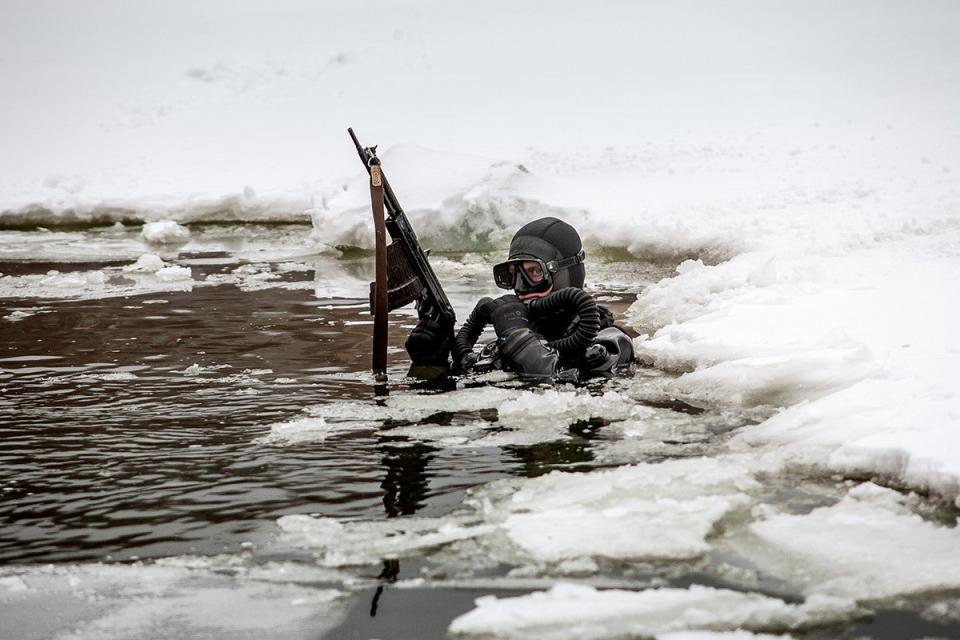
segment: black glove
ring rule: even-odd
[[[449,366],[448,357],[451,348],[449,331],[445,331],[443,327],[437,322],[428,318],[423,318],[411,332],[406,340],[405,347],[414,365]]]
[[[610,355],[606,348],[600,344],[595,343],[588,346],[584,354],[584,363],[588,369],[598,369],[605,365]]]
[[[456,363],[455,371],[461,374],[471,372],[479,357],[477,353],[471,351],[464,354],[459,358],[459,362]]]
[[[484,304],[484,311],[494,326],[497,336],[502,338],[519,329],[528,328],[527,306],[514,294],[508,294]]]

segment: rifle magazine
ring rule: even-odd
[[[388,302],[387,306],[389,311],[405,306],[418,299],[424,288],[423,284],[411,266],[401,246],[396,241],[387,246],[387,260]],[[370,303],[371,313],[373,309],[372,289],[374,284],[371,284],[371,298]]]

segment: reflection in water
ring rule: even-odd
[[[511,458],[519,462],[521,466],[518,470],[524,477],[536,477],[542,475],[558,468],[566,468],[580,464],[590,464],[593,460],[593,455],[588,442],[581,440],[561,440],[557,441],[540,443],[528,446],[512,446],[504,447],[504,452]]]
[[[381,572],[377,577],[381,582],[376,588],[371,602],[369,614],[372,617],[376,616],[380,600],[384,590],[385,584],[396,582],[399,576],[399,560],[395,559],[383,560],[383,566]]]
[[[428,493],[428,478],[427,467],[436,449],[420,443],[400,447],[381,444],[380,449],[383,453],[381,462],[386,471],[380,486],[384,489],[383,504],[387,517],[391,518],[403,515],[412,515],[423,505]]]

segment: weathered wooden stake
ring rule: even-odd
[[[370,162],[370,186],[375,235],[375,279],[373,311],[374,319],[372,362],[372,369],[379,382],[386,381],[388,329],[388,282],[386,234],[384,212],[384,193],[382,176],[378,158],[374,157]]]

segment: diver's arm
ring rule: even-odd
[[[556,375],[558,366],[559,355],[556,350],[548,346],[546,340],[540,335],[528,328],[519,328],[499,338],[500,354],[505,363],[513,370],[523,377],[550,378]]]
[[[551,377],[556,374],[559,355],[556,351],[548,346],[544,338],[529,327],[526,305],[515,295],[506,295],[486,303],[485,310],[492,322],[497,333],[499,350],[503,362],[512,370],[524,377]]]

